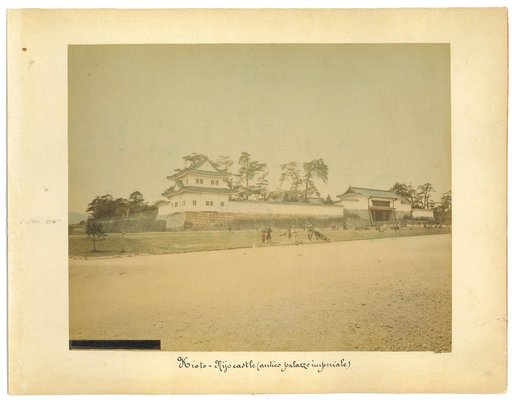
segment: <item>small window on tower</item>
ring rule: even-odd
[[[196,200],[193,200],[193,205],[196,206],[197,204]]]
[[[224,206],[224,202],[220,202],[220,206]]]

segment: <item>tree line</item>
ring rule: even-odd
[[[390,190],[406,199],[411,204],[413,208],[429,209],[434,210],[435,213],[451,214],[452,208],[452,195],[451,190],[442,194],[439,202],[432,199],[432,193],[435,192],[433,185],[428,182],[415,188],[414,186],[404,183],[396,182],[391,188]]]
[[[319,181],[327,183],[329,168],[322,158],[316,159],[300,164],[294,160],[281,165],[280,188],[286,188],[282,190],[269,190],[267,163],[256,160],[248,152],[242,152],[239,157],[237,163],[228,156],[217,156],[215,161],[211,160],[204,154],[193,153],[183,157],[186,169],[190,168],[203,162],[209,160],[218,170],[232,173],[232,177],[224,179],[229,187],[235,191],[233,198],[245,200],[252,199],[268,201],[269,200],[278,200],[296,202],[309,202],[309,198],[314,195],[319,196],[320,194],[316,186]],[[333,203],[329,195],[325,202]]]
[[[320,196],[317,186],[318,182],[326,183],[328,179],[329,168],[322,158],[310,160],[301,164],[296,161],[287,162],[280,165],[279,190],[269,190],[267,163],[256,160],[248,152],[242,152],[236,164],[229,156],[217,156],[215,161],[210,160],[218,170],[232,173],[231,177],[225,179],[229,188],[234,190],[233,198],[243,200],[253,199],[265,201],[308,202],[312,196]],[[452,202],[451,191],[442,194],[440,201],[436,202],[432,199],[432,195],[435,191],[432,184],[428,182],[417,187],[405,183],[397,182],[389,189],[407,200],[414,208],[431,209],[438,213],[451,213]],[[116,215],[116,206],[122,202],[128,204],[130,213],[139,212],[156,209],[156,203],[150,206],[140,191],[134,191],[127,199],[121,198],[115,198],[109,194],[97,196],[88,204],[87,211],[92,219],[109,218]],[[210,159],[204,154],[193,153],[183,157],[185,170]],[[328,195],[323,204],[333,204],[332,198]]]
[[[123,203],[128,204],[130,213],[134,213],[149,210],[156,209],[156,205],[149,205],[140,191],[136,191],[131,193],[128,199],[122,198],[114,198],[112,195],[108,194],[101,196],[96,196],[88,205],[86,212],[90,213],[90,218],[94,219],[105,218],[109,218],[115,215],[118,204]]]

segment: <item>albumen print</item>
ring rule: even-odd
[[[149,45],[72,45],[68,46],[69,174],[69,331],[71,348],[159,349],[166,351],[404,351],[451,352],[451,237],[450,44],[233,44]]]

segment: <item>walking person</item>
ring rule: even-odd
[[[264,244],[266,240],[267,236],[267,232],[266,229],[262,229],[260,233],[261,233],[261,238],[262,244]]]
[[[268,227],[266,231],[266,239],[268,243],[272,243],[272,231],[271,227]]]
[[[297,231],[294,225],[293,225],[290,230],[290,235],[293,240],[294,244],[297,244]]]

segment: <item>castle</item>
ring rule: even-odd
[[[393,192],[388,190],[367,189],[350,186],[343,194],[337,196],[339,200],[332,204],[250,200],[235,199],[236,190],[230,188],[228,183],[233,174],[219,168],[209,160],[205,158],[167,177],[173,184],[161,194],[168,199],[159,205],[157,218],[165,222],[166,230],[241,229],[265,226],[288,227],[293,224],[299,226],[309,222],[319,226],[342,225],[348,221],[357,225],[373,225],[377,223],[392,223],[416,216],[433,218],[432,210],[421,210],[420,215],[417,210],[413,210],[410,203]]]

